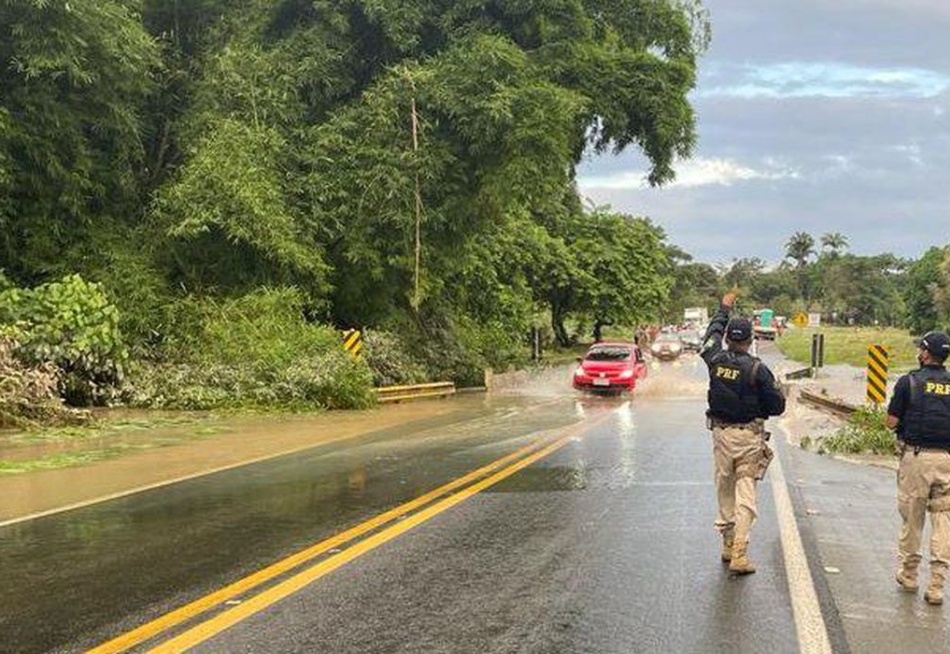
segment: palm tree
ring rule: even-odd
[[[803,232],[797,232],[790,237],[785,246],[786,258],[793,259],[796,263],[796,269],[800,270],[803,269],[809,257],[815,254],[814,246],[815,242],[813,237],[807,233]]]
[[[823,249],[828,249],[831,256],[837,256],[840,252],[848,247],[848,238],[839,232],[832,233],[827,233],[821,236],[821,244]]]

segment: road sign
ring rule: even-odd
[[[867,370],[867,399],[874,404],[880,404],[884,402],[886,395],[886,389],[888,373],[889,355],[889,348],[885,345],[872,345],[868,347]]]
[[[808,313],[808,320],[807,327],[820,327],[821,321],[821,313]]]
[[[792,321],[797,327],[802,328],[806,327],[808,324],[808,315],[803,312],[798,312],[792,317]]]
[[[355,358],[359,358],[362,347],[361,336],[361,332],[357,329],[351,329],[346,331],[343,337],[343,345],[345,350],[351,354]]]

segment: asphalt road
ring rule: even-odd
[[[563,389],[561,378],[507,395],[461,397],[458,412],[109,502],[0,529],[0,652],[83,651],[105,642],[139,651],[278,652],[849,652],[949,652],[944,612],[895,590],[891,578],[896,530],[892,472],[843,463],[779,446],[779,461],[762,485],[751,551],[759,573],[734,579],[719,561],[709,434],[703,427],[702,369],[687,358],[681,365],[654,368],[650,384],[632,398],[586,398]]]

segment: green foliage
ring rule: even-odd
[[[261,289],[247,295],[227,300],[191,297],[179,302],[169,310],[169,332],[164,347],[167,362],[141,366],[131,372],[129,402],[138,407],[204,409],[277,406],[296,409],[317,408],[355,408],[372,404],[370,369],[363,363],[353,361],[341,346],[340,333],[330,328],[305,321],[303,294],[295,288]]]
[[[109,401],[114,395],[116,387],[122,380],[127,353],[118,325],[119,318],[117,309],[107,298],[100,285],[87,282],[76,274],[55,282],[48,283],[31,290],[9,289],[0,293],[0,324],[6,324],[7,335],[20,342],[16,355],[29,365],[54,364],[61,372],[60,393],[71,405],[80,406]]]
[[[929,248],[919,260],[908,266],[905,282],[902,289],[902,296],[907,308],[907,325],[913,333],[922,334],[935,329],[943,328],[950,323],[950,312],[941,310],[940,298],[950,292],[950,278],[942,273],[941,268],[945,260],[950,259],[950,246]]]
[[[221,409],[280,408],[297,410],[366,408],[374,403],[371,374],[366,366],[353,361],[340,347],[315,353],[303,354],[284,368],[264,367],[251,360],[233,364],[165,364],[144,365],[131,372],[126,401],[135,407],[199,410]]]
[[[212,364],[237,365],[250,361],[263,368],[283,369],[302,357],[339,348],[340,338],[336,331],[327,327],[308,323],[304,317],[304,295],[295,288],[258,289],[244,296],[222,300],[211,297],[191,296],[180,301],[169,311],[172,316],[168,348],[171,357],[179,361]]]
[[[86,228],[117,205],[132,206],[138,202],[137,173],[142,160],[140,110],[151,87],[151,72],[158,63],[157,48],[142,26],[133,3],[116,0],[77,2],[25,0],[0,3],[0,97],[0,240],[0,260],[17,282],[33,284],[57,261],[63,249],[84,239]]]
[[[790,328],[777,340],[777,344],[785,357],[807,365],[810,361],[810,351],[813,335],[819,332],[824,335],[824,361],[825,365],[846,364],[862,369],[866,366],[868,346],[873,345],[886,345],[889,349],[890,371],[917,367],[916,358],[917,350],[909,333],[905,330],[894,328],[850,327],[830,327],[812,328]]]
[[[893,432],[885,426],[886,411],[880,407],[860,407],[849,418],[847,424],[832,435],[820,440],[818,446],[818,453],[869,454],[883,455],[896,453],[896,440]]]
[[[372,372],[374,385],[378,387],[385,386],[422,383],[430,381],[424,365],[413,357],[396,334],[380,330],[363,330],[362,335],[363,346],[362,356]]]

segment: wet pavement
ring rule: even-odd
[[[651,368],[650,379],[632,398],[588,398],[566,390],[567,368],[521,380],[511,392],[468,396],[372,414],[370,432],[357,416],[289,420],[291,429],[271,428],[282,449],[301,451],[92,506],[0,527],[0,652],[82,651],[534,441],[576,428],[577,434],[558,451],[365,554],[198,646],[196,652],[796,652],[798,646],[770,479],[760,485],[760,518],[753,530],[752,556],[761,569],[749,578],[732,579],[719,564],[708,432],[701,427],[706,373],[698,357]],[[824,458],[780,443],[779,451],[834,652],[950,652],[945,612],[897,591],[892,579],[897,530],[893,472]],[[126,485],[162,476],[145,474],[141,461],[163,454],[185,468],[215,441],[201,441],[95,465],[96,475],[120,465]],[[263,427],[245,429],[252,447],[269,432]],[[801,415],[781,421],[789,433],[800,429]],[[761,353],[776,370],[783,365],[772,351]],[[247,458],[241,447],[234,447],[233,459]],[[82,469],[54,472],[83,477]],[[88,482],[87,497],[100,487]]]

